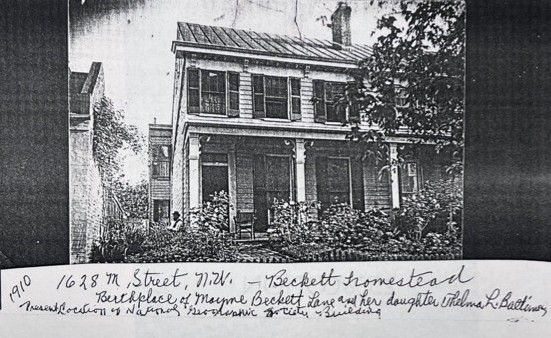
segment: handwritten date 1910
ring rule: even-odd
[[[24,293],[27,287],[31,286],[31,279],[28,275],[24,275],[22,279],[16,284],[13,286],[9,295],[12,302],[15,302],[14,297],[15,296],[17,296],[17,298],[21,298],[23,292]]]

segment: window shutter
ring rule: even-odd
[[[228,108],[227,115],[230,117],[239,117],[239,73],[228,73]]]
[[[349,105],[349,121],[353,123],[360,123],[361,119],[360,118],[360,113],[359,104],[356,102],[351,102]]]
[[[356,123],[360,123],[361,119],[360,118],[360,114],[359,103],[354,100],[352,100],[349,104],[348,108],[349,110],[349,122]],[[355,93],[357,89],[357,83],[350,81],[352,82],[348,82],[348,90],[352,91]]]
[[[365,200],[364,197],[363,172],[363,163],[361,158],[357,159],[355,158],[351,158],[352,187],[352,197],[353,199],[352,204],[353,208],[359,210],[364,211]]]
[[[154,200],[153,221],[158,222],[159,220],[159,212],[160,204],[158,200]]]
[[[188,68],[188,114],[199,114],[200,110],[200,91],[199,70],[197,69]]]
[[[325,108],[325,90],[324,81],[319,81],[313,80],[314,94],[314,116],[315,122],[323,123],[327,120]]]
[[[318,201],[322,203],[322,208],[325,209],[330,205],[329,196],[327,188],[327,157],[316,157],[316,173],[317,195]]]
[[[259,75],[253,75],[253,118],[262,118],[266,117],[265,106],[264,80],[263,76]]]
[[[301,120],[301,84],[300,79],[296,78],[290,78],[291,90],[291,121],[297,121]]]

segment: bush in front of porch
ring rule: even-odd
[[[304,215],[311,215],[317,212],[319,204],[315,202],[294,204],[279,201],[274,204],[274,219],[271,227],[268,231],[271,248],[298,260],[305,260],[308,256],[322,254],[331,251],[353,251],[375,257],[383,257],[393,255],[401,256],[435,254],[456,256],[461,254],[460,214],[462,206],[462,194],[460,185],[453,181],[427,182],[424,190],[404,200],[402,208],[394,211],[395,219],[381,210],[373,209],[363,212],[353,209],[347,204],[332,205],[326,208],[319,219],[311,218],[304,222]]]
[[[237,249],[233,234],[228,233],[229,225],[228,213],[229,209],[229,202],[227,192],[215,193],[211,201],[204,203],[202,207],[191,211],[192,223],[189,218],[185,220],[185,225],[181,231],[176,232],[167,230],[167,224],[151,223],[148,233],[144,233],[142,238],[129,229],[111,230],[107,232],[104,238],[96,244],[91,258],[91,262],[129,262],[133,263],[152,262],[207,261],[235,261],[237,256]]]

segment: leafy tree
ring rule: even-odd
[[[109,186],[113,185],[117,177],[121,176],[121,159],[119,155],[120,149],[129,148],[136,154],[142,150],[145,142],[143,135],[138,130],[135,126],[127,124],[124,119],[124,111],[115,109],[112,101],[108,97],[103,97],[94,107],[94,119],[93,150],[94,159],[98,165],[103,182]]]
[[[456,163],[449,168],[461,168],[461,152],[463,145],[464,85],[465,38],[465,7],[463,2],[447,1],[420,1],[406,0],[400,3],[397,11],[382,16],[378,21],[376,33],[379,37],[373,47],[371,56],[360,63],[360,73],[356,74],[357,80],[355,85],[349,87],[341,103],[350,104],[361,112],[363,121],[380,128],[361,133],[357,123],[352,126],[351,138],[369,143],[368,153],[378,153],[380,158],[380,149],[377,144],[381,145],[385,138],[397,134],[400,128],[406,127],[420,141],[431,141],[436,143],[438,151],[445,147],[454,155]],[[379,6],[386,7],[388,1],[378,1]]]
[[[114,184],[114,191],[128,217],[133,218],[139,218],[144,219],[148,217],[148,182],[144,180],[137,184],[133,185],[126,181],[117,180]]]

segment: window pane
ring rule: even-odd
[[[267,96],[266,101],[266,115],[267,117],[276,118],[280,118],[285,119],[288,117],[287,110],[288,110],[287,105],[287,101],[285,98],[284,100],[276,98],[268,98]]]
[[[225,114],[225,95],[222,93],[217,93],[203,92],[202,97],[202,106],[203,112],[213,114]]]
[[[161,161],[170,159],[170,146],[166,145],[160,145],[153,148],[153,157],[155,160],[159,160]]]
[[[348,159],[339,159],[329,158],[327,161],[327,187],[331,204],[332,203],[350,203],[350,188],[349,167],[349,163]]]
[[[401,168],[402,172],[401,178],[402,186],[402,193],[413,193],[418,191],[417,167],[417,163],[413,162],[407,162],[403,168]]]
[[[266,95],[266,116],[274,118],[287,118],[288,112],[287,79],[280,77],[265,77]]]
[[[330,103],[326,103],[327,121],[336,122],[338,122],[337,118],[336,120],[335,109],[334,105],[331,101]]]
[[[285,98],[287,97],[287,82],[286,78],[274,77],[267,77],[265,78],[266,84],[266,96],[269,96]]]

